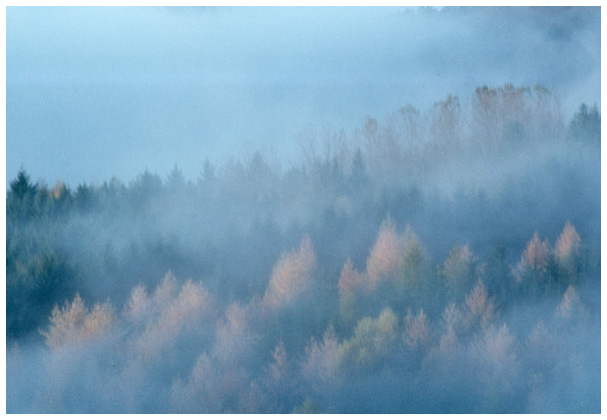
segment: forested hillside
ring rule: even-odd
[[[423,112],[408,105],[381,118],[368,118],[352,133],[326,126],[308,130],[300,136],[300,160],[287,165],[258,153],[217,163],[201,157],[199,178],[186,180],[178,166],[162,177],[143,168],[136,180],[74,185],[31,179],[25,167],[11,178],[6,200],[7,412],[116,412],[439,413],[600,412],[600,113],[583,103],[572,118],[563,117],[557,93],[538,86],[531,88],[508,85],[494,88],[480,87],[467,98],[449,96]]]

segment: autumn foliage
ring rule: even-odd
[[[519,413],[557,412],[580,413],[600,411],[600,191],[600,159],[594,135],[598,118],[586,109],[566,128],[556,94],[540,87],[522,88],[507,85],[497,88],[480,87],[469,99],[449,95],[425,113],[408,105],[382,119],[370,117],[353,133],[327,130],[322,148],[304,145],[305,161],[283,172],[259,153],[216,169],[207,159],[198,181],[187,181],[176,168],[165,181],[147,171],[127,186],[115,178],[101,185],[81,185],[74,190],[60,181],[50,189],[21,172],[9,186],[7,200],[7,406],[9,412],[226,413]]]

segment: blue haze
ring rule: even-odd
[[[230,156],[242,159],[258,149],[288,166],[299,159],[298,138],[305,130],[326,125],[349,132],[361,126],[366,115],[381,117],[409,103],[423,111],[451,93],[469,99],[476,87],[504,85],[533,86],[537,84],[559,91],[566,115],[571,116],[582,102],[600,105],[600,8],[502,9],[498,8],[423,10],[395,8],[7,8],[7,181],[13,179],[22,165],[35,181],[44,180],[52,185],[59,177],[74,189],[79,183],[104,182],[114,176],[127,183],[146,168],[165,177],[176,163],[188,179],[196,180],[206,158],[219,165]]]

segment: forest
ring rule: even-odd
[[[570,119],[564,115],[557,92],[541,87],[506,86],[481,86],[465,98],[449,95],[426,111],[407,105],[382,117],[369,117],[350,133],[327,125],[308,129],[299,138],[299,159],[288,166],[258,152],[216,163],[201,155],[199,178],[187,180],[176,163],[171,173],[159,175],[143,167],[135,179],[76,185],[32,179],[25,168],[10,177],[6,200],[6,397],[8,413],[599,413],[601,409],[600,111],[583,103]]]

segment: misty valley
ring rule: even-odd
[[[600,111],[583,103],[571,117],[564,116],[557,92],[541,87],[506,86],[480,87],[465,97],[449,95],[425,111],[407,105],[380,118],[369,117],[351,132],[326,125],[305,131],[299,138],[299,158],[288,165],[260,152],[216,162],[201,155],[198,179],[186,179],[177,163],[169,174],[159,174],[142,167],[137,178],[76,185],[31,179],[26,166],[10,177],[6,201],[6,396],[8,413],[599,413],[601,408],[600,290]]]

